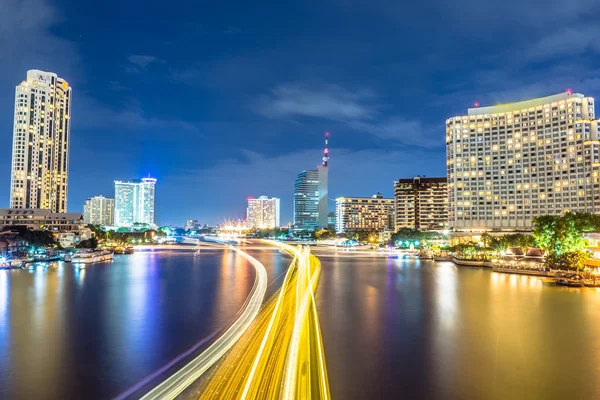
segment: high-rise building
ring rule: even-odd
[[[27,79],[16,87],[14,115],[11,185],[10,192],[10,208],[19,208],[48,209],[54,212],[63,213],[67,211],[67,199],[71,103],[71,88],[65,80],[52,73],[36,70],[28,70]]]
[[[116,226],[128,227],[138,223],[143,224],[154,225],[154,215],[155,189],[156,179],[148,177],[140,180],[120,181],[115,181],[115,213],[114,222]]]
[[[393,230],[394,226],[394,199],[383,198],[383,194],[379,193],[370,197],[341,197],[336,199],[336,232],[340,233],[362,231],[373,231],[380,232],[386,230]]]
[[[426,231],[429,230],[445,230],[448,226],[448,187],[447,178],[443,177],[437,178],[414,177],[409,179],[400,179],[394,182],[395,204],[395,218],[396,220],[395,229],[408,228]]]
[[[446,122],[447,168],[449,186],[449,225],[456,230],[462,231],[531,229],[533,216],[549,214],[560,214],[566,211],[600,212],[600,186],[598,173],[600,144],[593,98],[568,92],[541,98],[495,106],[468,109],[467,115],[450,118]]]
[[[187,220],[186,224],[186,228],[187,230],[196,229],[199,225],[199,224],[198,220],[192,219],[188,220]]]
[[[275,228],[280,226],[280,199],[276,198],[269,198],[266,196],[261,196],[256,199],[252,198],[248,198],[247,217],[248,228],[267,229]]]
[[[328,212],[328,229],[333,230],[335,230],[337,225],[336,222],[337,220],[335,211],[331,212]]]
[[[106,198],[103,196],[96,196],[88,199],[86,201],[83,208],[83,214],[84,222],[88,224],[110,226],[114,225],[114,199]]]
[[[329,132],[325,134],[325,146],[322,164],[315,170],[306,170],[300,173],[297,178],[294,187],[294,228],[300,230],[312,230],[318,227],[328,227],[328,162],[329,158],[328,143]]]

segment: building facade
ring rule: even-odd
[[[111,226],[114,224],[114,199],[106,198],[103,196],[97,196],[87,199],[85,203],[84,202],[83,213],[84,223],[96,225]]]
[[[394,199],[383,198],[383,196],[379,193],[369,198],[367,197],[341,197],[336,199],[336,232],[343,233],[361,231],[374,231],[379,232],[386,231],[390,231],[394,229]]]
[[[400,179],[394,182],[395,206],[395,229],[408,228],[426,231],[429,230],[443,230],[448,228],[448,183],[445,177],[434,178],[416,177],[407,179]]]
[[[146,224],[152,226],[154,225],[155,204],[155,187],[157,180],[149,177],[140,180],[120,181],[115,181],[114,225],[121,227],[129,227],[135,224]]]
[[[502,105],[469,109],[467,115],[450,118],[446,122],[447,164],[449,187],[449,214],[450,226],[458,231],[509,230],[528,230],[532,228],[532,218],[538,215],[560,214],[566,211],[600,212],[600,187],[598,174],[600,142],[598,132],[598,121],[595,116],[594,99],[580,94],[568,92],[551,96]]]
[[[294,228],[298,230],[313,230],[319,227],[328,227],[328,162],[329,158],[328,141],[329,134],[325,133],[325,147],[322,164],[314,170],[306,170],[300,173],[297,178],[294,187]]]
[[[71,88],[65,80],[52,73],[36,70],[28,70],[27,79],[16,87],[14,115],[10,200],[10,208],[23,208],[48,209],[54,212],[67,212],[67,201],[71,103]]]
[[[83,228],[83,217],[81,213],[56,213],[46,209],[22,209],[11,208],[7,209],[0,209],[0,230],[12,226],[24,226],[32,230],[46,230],[56,232],[63,232],[78,231]]]
[[[247,224],[249,228],[262,229],[272,229],[280,226],[280,199],[276,198],[269,198],[266,196],[261,196],[256,199],[250,198],[248,200],[247,215]]]

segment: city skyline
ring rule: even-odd
[[[192,217],[215,225],[227,216],[243,218],[246,196],[268,193],[290,206],[294,195],[288,183],[302,169],[317,166],[305,164],[319,147],[317,137],[326,130],[335,138],[336,164],[330,171],[330,198],[348,195],[366,196],[380,190],[387,198],[393,195],[392,181],[399,176],[440,176],[445,172],[444,121],[476,103],[492,105],[548,95],[570,89],[596,98],[600,91],[596,74],[598,50],[591,39],[597,29],[590,16],[598,5],[581,1],[564,10],[552,2],[542,10],[530,5],[505,4],[519,8],[523,17],[534,16],[535,24],[522,24],[517,16],[507,16],[501,24],[488,17],[501,9],[496,5],[472,4],[465,0],[454,9],[435,1],[405,6],[357,3],[343,7],[328,2],[315,10],[307,5],[279,4],[272,13],[262,14],[242,3],[230,2],[200,12],[197,5],[183,1],[184,20],[154,3],[144,4],[144,19],[128,18],[139,9],[135,1],[119,6],[119,15],[110,14],[111,1],[95,9],[66,0],[59,4],[43,0],[7,1],[4,16],[28,16],[2,20],[7,37],[19,39],[0,44],[5,53],[15,55],[11,63],[0,66],[0,123],[5,133],[3,146],[9,149],[13,116],[14,89],[29,68],[55,72],[75,88],[69,182],[69,211],[76,211],[91,194],[111,195],[113,181],[121,176],[144,176],[149,172],[161,180],[157,197],[178,207],[156,210],[160,224],[179,224]],[[9,188],[10,153],[0,158],[0,187]],[[104,11],[111,15],[112,29],[94,17]],[[282,221],[292,221],[292,208],[282,207]],[[158,81],[167,89],[158,96],[151,83]],[[0,203],[9,205],[8,189],[0,191]],[[429,27],[424,35],[412,34],[422,23]],[[203,195],[206,190],[222,194],[218,198]],[[237,186],[228,184],[234,177],[245,181]],[[196,52],[181,51],[193,45],[203,50]],[[411,42],[398,44],[397,38],[411,37]],[[402,15],[411,15],[411,22],[405,25]]]

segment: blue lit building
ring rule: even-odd
[[[155,189],[156,179],[148,177],[140,180],[120,181],[115,181],[115,202],[114,207],[115,213],[114,222],[116,226],[123,227],[130,227],[137,223],[146,224],[154,226],[154,213]]]
[[[328,227],[328,162],[329,158],[328,149],[328,132],[325,135],[325,147],[322,165],[318,166],[316,170],[306,170],[301,172],[297,178],[294,187],[294,230],[313,230],[320,227]]]

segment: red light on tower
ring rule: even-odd
[[[474,102],[474,107],[479,107],[480,106],[479,102]]]
[[[567,95],[568,94],[572,94],[572,89],[568,88],[566,90]]]

